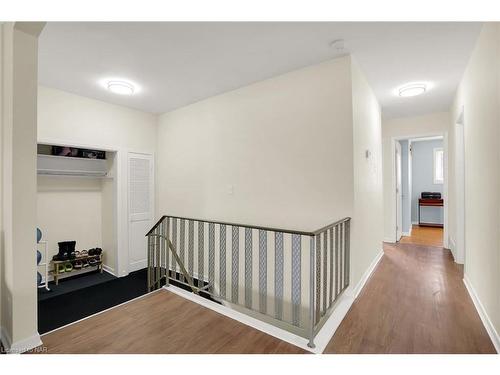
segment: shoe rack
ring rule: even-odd
[[[61,276],[70,274],[76,271],[85,270],[95,269],[102,273],[103,273],[103,269],[102,258],[103,253],[98,255],[94,255],[80,256],[73,259],[64,260],[58,261],[54,260],[50,261],[54,268],[50,272],[56,285],[58,285]],[[75,262],[79,261],[87,265],[80,268],[75,268]],[[71,270],[67,271],[68,267],[65,266],[71,263]],[[89,264],[95,260],[95,264]]]

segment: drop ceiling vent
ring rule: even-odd
[[[37,173],[41,175],[68,176],[97,177],[106,177],[108,168],[106,160],[102,159],[91,159],[71,157],[65,157],[49,155],[38,155],[37,162]]]

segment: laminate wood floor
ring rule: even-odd
[[[411,236],[403,236],[400,241],[400,243],[406,243],[410,244],[430,246],[443,247],[443,228],[433,227],[428,227],[413,225],[412,228]]]
[[[385,244],[383,258],[327,346],[325,353],[495,353],[495,349],[463,284],[463,268],[455,263],[449,250],[441,248],[399,243],[401,244]]]
[[[47,348],[47,353],[201,353],[288,353],[292,354],[305,353],[302,349],[229,318],[165,290],[160,290],[144,297],[43,336],[42,335],[43,346]]]

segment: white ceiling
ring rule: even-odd
[[[206,23],[128,23],[48,23],[41,35],[39,47],[39,80],[41,84],[81,95],[154,113],[161,113],[280,74],[337,57],[337,51],[329,46],[331,41],[342,38],[348,51],[352,53],[360,65],[379,100],[385,118],[409,116],[445,110],[449,107],[481,27],[479,23]],[[125,78],[141,86],[141,92],[129,97],[119,96],[108,92],[99,85],[99,81],[106,78]],[[435,87],[423,96],[402,99],[394,94],[394,88],[411,81],[430,81]]]

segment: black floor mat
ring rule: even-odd
[[[63,326],[122,303],[147,293],[147,269],[142,269],[121,278],[115,278],[106,282],[58,295],[52,298],[43,299],[38,302],[38,325],[39,333],[42,334]]]
[[[44,288],[38,288],[38,301],[40,301],[55,297],[81,289],[96,285],[113,280],[118,278],[106,272],[101,273],[97,271],[86,273],[59,280],[59,285],[57,285],[53,282],[49,282],[49,287],[50,291],[48,291]]]

